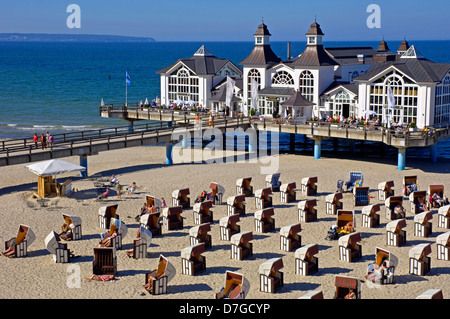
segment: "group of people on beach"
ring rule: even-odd
[[[40,137],[40,139],[36,132],[35,132],[33,137],[33,141],[35,145],[35,148],[38,148],[38,143],[40,142],[42,150],[43,149],[47,149],[47,147],[53,148],[54,138],[54,136],[50,133],[47,130],[46,134],[42,133]]]

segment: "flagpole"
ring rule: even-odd
[[[126,91],[126,99],[125,106],[127,106],[127,85],[128,87],[127,80],[127,72],[126,75],[126,79],[125,83]]]

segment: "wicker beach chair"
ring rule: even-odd
[[[231,249],[231,259],[242,260],[249,257],[253,256],[253,245],[251,242],[253,239],[253,231],[245,231],[232,235],[230,239]]]
[[[45,239],[45,243],[46,249],[52,254],[54,262],[57,263],[66,263],[70,262],[72,255],[68,248],[66,243],[61,243],[59,238],[57,234],[53,231],[49,233]]]
[[[156,212],[160,213],[162,209],[162,201],[154,196],[152,195],[146,195],[146,200],[147,206],[153,206],[156,208]]]
[[[314,200],[304,200],[299,202],[297,206],[298,210],[298,220],[302,222],[309,222],[317,220],[317,210],[316,208],[317,204],[317,200],[313,199]]]
[[[163,213],[162,211],[163,219],[163,225],[164,229],[169,230],[183,229],[183,218],[181,215],[183,211],[183,210],[182,206],[176,206],[174,207],[167,207],[163,208]]]
[[[354,232],[356,229],[356,223],[355,214],[354,210],[339,210],[337,211],[336,224],[337,228],[336,229],[336,233],[338,234],[338,238],[344,235]]]
[[[240,221],[240,217],[239,213],[234,215],[230,215],[224,217],[219,220],[220,232],[220,239],[224,241],[230,241],[232,235],[239,233],[241,229],[240,225],[236,224]]]
[[[237,180],[236,183],[236,194],[238,195],[242,195],[249,196],[253,195],[253,186],[251,186],[252,177],[248,177],[246,178],[242,178]]]
[[[295,182],[290,183],[282,184],[279,189],[280,193],[280,201],[283,203],[288,203],[292,202],[296,200],[296,191],[297,191]]]
[[[394,196],[394,192],[395,193],[393,189],[394,185],[394,181],[385,181],[387,182],[382,182],[378,184],[378,199],[383,201],[387,199],[388,197],[393,196]]]
[[[395,270],[398,264],[398,258],[393,254],[389,251],[378,247],[376,247],[375,254],[375,262],[368,265],[366,278],[374,283],[385,284],[390,284],[394,282],[394,276]]]
[[[362,247],[360,243],[361,241],[361,234],[358,232],[354,232],[349,234],[344,235],[339,238],[339,260],[347,261],[348,262],[352,262],[362,258]]]
[[[312,290],[314,291],[310,291],[298,298],[299,299],[324,299],[323,292],[322,290]]]
[[[423,205],[427,206],[426,191],[414,191],[409,194],[409,199],[411,206],[411,212],[412,214],[416,214],[420,213],[424,211]]]
[[[276,289],[281,288],[284,284],[284,274],[279,270],[284,267],[282,257],[277,257],[268,260],[263,263],[259,266],[260,284],[260,291],[270,293],[274,293]]]
[[[301,180],[301,191],[303,195],[308,196],[313,196],[317,194],[317,186],[318,178],[316,177],[306,177]]]
[[[335,289],[334,299],[350,299],[349,294],[351,291],[354,299],[361,299],[361,286],[360,281],[357,277],[343,276],[335,276],[335,285],[336,291]]]
[[[447,232],[442,234],[441,234],[436,237],[437,251],[437,259],[440,260],[450,260],[450,231]]]
[[[255,231],[263,233],[273,231],[275,228],[275,219],[273,218],[274,214],[274,210],[273,207],[269,207],[261,210],[256,211],[254,215],[255,225]]]
[[[295,223],[290,225],[285,226],[280,229],[280,249],[288,252],[298,248],[301,246],[301,237],[300,233],[302,229],[301,228],[301,224],[299,223]]]
[[[210,200],[202,202],[198,203],[195,203],[193,207],[193,215],[194,223],[198,225],[200,224],[207,223],[213,223],[213,212],[211,209],[214,203]]]
[[[206,270],[206,257],[200,254],[205,252],[205,243],[200,243],[198,244],[192,245],[181,250],[182,274],[194,276],[198,273],[202,271]]]
[[[272,196],[272,190],[269,186],[269,188],[260,189],[255,191],[255,203],[256,209],[263,209],[268,208],[273,206],[272,203],[273,203]]]
[[[432,224],[430,221],[432,218],[432,211],[427,211],[429,212],[425,212],[418,214],[417,213],[414,217],[414,235],[420,237],[427,237],[431,235],[432,233]]]
[[[196,245],[194,244],[204,243],[205,245],[205,249],[211,248],[212,246],[212,237],[209,233],[211,230],[211,226],[209,222],[205,223],[202,223],[202,224],[191,227],[189,231],[190,245]]]
[[[115,218],[119,219],[119,215],[117,213],[118,204],[114,204],[116,205],[109,205],[100,207],[98,211],[99,219],[99,227],[105,229],[109,229],[110,227],[110,222],[111,218]]]
[[[267,175],[265,180],[266,182],[266,188],[269,187],[271,188],[272,192],[276,192],[280,191],[281,182],[280,179],[279,181],[281,173],[277,173],[273,174]]]
[[[141,224],[139,227],[139,237],[133,240],[133,247],[132,256],[134,259],[138,259],[147,258],[148,248],[151,244],[153,236],[151,231]]]
[[[215,182],[211,182],[209,188],[211,189],[212,201],[214,205],[221,205],[223,201],[223,197],[225,193],[225,188],[217,183]]]
[[[168,283],[173,279],[176,274],[176,270],[174,266],[169,262],[167,258],[162,255],[160,255],[157,269],[154,270],[145,274],[145,284],[144,286],[150,294],[155,295],[166,294],[168,291]]]
[[[447,204],[444,199],[444,185],[429,185],[428,188],[427,193],[429,197],[428,206],[428,207],[431,211],[432,208],[439,208],[446,205]],[[435,193],[437,195],[439,199],[437,200],[433,200],[432,197]]]
[[[315,256],[319,253],[319,248],[318,244],[309,244],[298,248],[295,252],[295,274],[306,276],[310,275],[314,273],[318,272],[318,258]]]
[[[406,232],[407,231],[403,230],[406,226],[406,219],[396,219],[396,220],[389,222],[386,226],[386,244],[389,246],[400,246],[406,243]]]
[[[409,250],[409,273],[421,276],[423,276],[430,271],[431,267],[431,258],[428,256],[431,252],[431,243],[423,243],[415,246]]]
[[[93,274],[98,275],[116,275],[117,271],[117,262],[116,249],[113,247],[96,247],[94,249],[93,272]]]
[[[172,206],[182,206],[183,209],[189,209],[190,207],[190,197],[189,199],[190,192],[189,188],[185,188],[185,189],[174,190],[172,193]]]
[[[437,216],[438,216],[438,227],[446,229],[450,229],[450,205],[446,205],[439,208]]]
[[[117,236],[111,237],[111,245],[118,250],[122,248],[123,247],[122,243],[128,232],[128,229],[124,222],[120,220],[115,218],[111,218],[110,224],[110,228],[108,233],[110,237],[114,232],[117,232]]]
[[[157,236],[162,235],[161,221],[160,212],[153,212],[155,213],[150,213],[142,215],[140,219],[140,224],[150,231],[151,231],[152,235],[153,236]]]
[[[370,204],[370,198],[369,191],[369,187],[364,187],[356,186],[352,188],[354,189],[353,190],[354,206],[366,206]]]
[[[74,240],[81,240],[82,238],[82,228],[81,226],[82,222],[80,217],[72,215],[67,214],[63,214],[64,222],[68,225],[70,229],[70,233],[66,234],[69,239]]]
[[[236,272],[226,271],[225,278],[225,284],[218,293],[215,294],[215,299],[245,299],[249,292],[250,288],[250,284],[248,280],[241,274]]]
[[[343,209],[343,204],[341,200],[343,199],[343,195],[342,192],[335,192],[337,193],[327,195],[326,198],[326,214],[335,215],[337,214],[337,210],[342,209]]]
[[[377,214],[381,209],[379,204],[372,204],[370,205],[364,206],[362,209],[361,218],[362,216],[362,227],[373,228],[371,227],[376,227],[380,225],[380,216],[381,215]]]
[[[417,295],[416,299],[444,299],[443,296],[442,289],[428,289],[418,296]]]
[[[17,236],[12,238],[5,242],[5,250],[9,249],[10,247],[14,246],[14,253],[10,257],[24,257],[28,255],[28,247],[35,241],[36,237],[34,233],[30,227],[26,225],[20,225],[18,231]]]
[[[417,176],[404,176],[403,179],[403,187],[402,191],[403,195],[408,196],[409,196],[411,192],[419,190],[418,184],[417,181]]]
[[[229,215],[233,215],[238,214],[242,216],[245,215],[245,210],[246,206],[245,199],[245,195],[238,195],[236,196],[232,196],[227,199],[227,214]]]
[[[405,218],[406,215],[403,206],[403,196],[389,196],[385,201],[385,213],[386,219],[391,220],[393,220]],[[400,207],[402,211],[396,211],[396,207]]]

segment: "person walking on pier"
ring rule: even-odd
[[[52,134],[50,133],[48,137],[48,143],[51,149],[53,148],[53,146],[54,138]]]
[[[35,148],[38,148],[38,144],[39,138],[36,132],[35,134],[34,132],[33,141],[35,145]]]
[[[46,138],[44,134],[42,132],[40,140],[41,142],[41,148],[44,149],[46,148]]]

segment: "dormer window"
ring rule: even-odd
[[[308,38],[309,42],[307,43],[312,44],[316,44],[316,38],[314,37],[310,37]]]
[[[263,42],[263,38],[261,37],[256,37],[256,44],[262,44]]]

